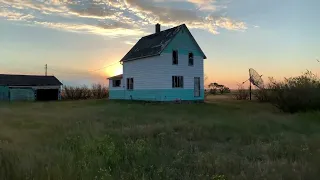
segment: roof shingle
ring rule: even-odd
[[[187,26],[183,23],[182,25],[162,31],[141,38],[132,48],[121,60],[122,61],[128,61],[153,56],[160,55],[161,53],[170,42],[181,29],[182,28]]]

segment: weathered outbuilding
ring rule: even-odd
[[[56,77],[52,76],[25,75],[0,74],[0,101],[40,101],[61,100],[61,88],[62,84]]]

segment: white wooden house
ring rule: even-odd
[[[178,100],[187,101],[204,101],[204,63],[205,55],[192,35],[185,24],[166,30],[160,32],[160,24],[157,24],[155,33],[141,38],[125,56],[121,60],[123,67],[123,74],[109,78],[110,99],[142,100],[151,101],[174,101]]]

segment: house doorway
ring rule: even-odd
[[[200,97],[200,77],[195,77],[194,80],[194,97]]]

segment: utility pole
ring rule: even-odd
[[[252,82],[251,84],[251,78],[249,82],[250,83],[249,90],[250,95],[249,93],[250,96],[250,102],[252,99],[252,84],[251,86]]]
[[[47,76],[47,63],[45,66],[45,76]]]

